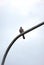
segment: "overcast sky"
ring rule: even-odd
[[[19,34],[20,34],[19,31],[20,26],[22,26],[24,29],[24,31],[34,26],[35,25],[44,21],[44,0],[0,0],[0,65],[1,65],[1,62],[4,54],[8,46],[13,39]],[[12,47],[9,52],[5,62],[5,65],[44,65],[44,26],[41,26],[41,27],[35,30],[34,30],[31,32],[25,35],[25,39],[26,38],[24,41],[22,37],[19,38]]]

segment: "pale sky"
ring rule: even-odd
[[[8,46],[13,39],[19,34],[20,34],[19,31],[20,26],[21,26],[25,29],[23,30],[26,30],[34,26],[35,25],[44,21],[44,0],[0,0],[0,65],[1,65],[1,62],[4,54]],[[34,30],[31,32],[25,35],[25,38],[27,39],[23,40],[22,37],[19,38],[12,47],[9,52],[5,62],[5,65],[44,65],[44,26],[41,26],[41,27],[35,30]]]

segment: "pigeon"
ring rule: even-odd
[[[24,32],[24,29],[21,27],[20,26],[19,32],[22,33]],[[22,34],[23,38],[24,40],[25,38],[24,34],[23,36]]]

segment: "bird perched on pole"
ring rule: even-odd
[[[24,29],[21,27],[20,26],[19,32],[22,33],[24,32]],[[22,34],[23,38],[24,40],[25,38],[24,34],[23,36]]]

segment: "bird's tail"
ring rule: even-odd
[[[25,36],[23,34],[23,39],[25,39]]]

